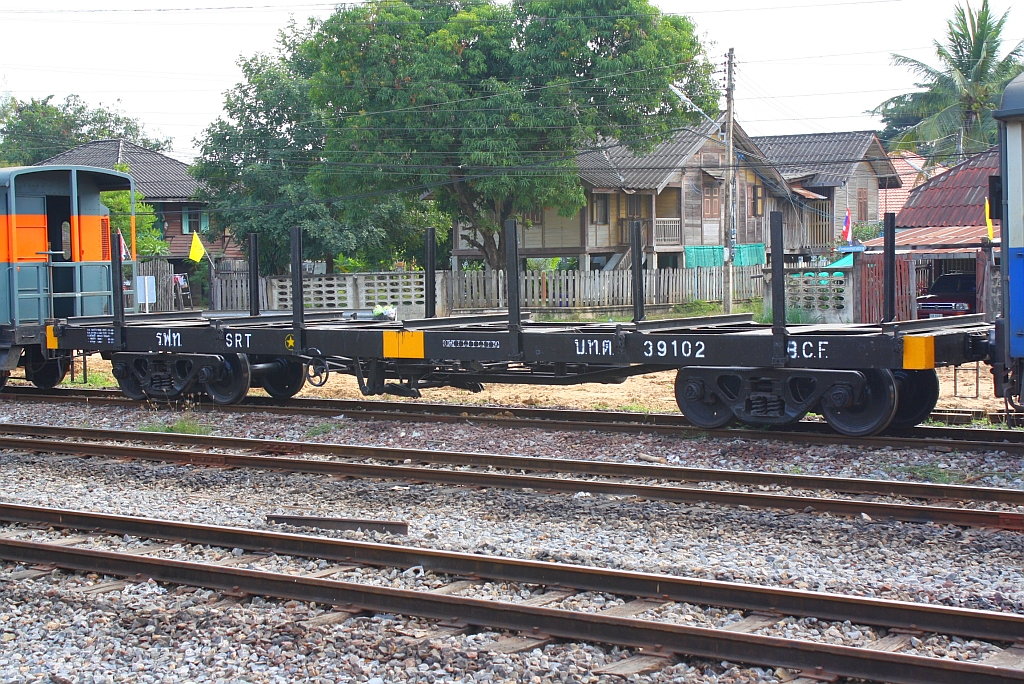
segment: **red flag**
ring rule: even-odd
[[[122,261],[130,261],[130,252],[124,238],[119,228],[118,232],[121,255]]]

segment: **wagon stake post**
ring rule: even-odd
[[[508,305],[508,317],[510,348],[510,359],[518,360],[521,356],[521,346],[520,341],[521,323],[520,280],[520,269],[518,249],[518,222],[514,219],[507,219],[504,224],[506,253],[506,293]]]
[[[259,270],[259,260],[258,237],[257,233],[249,233],[248,259],[249,305],[249,315],[252,317],[258,317],[260,313]]]
[[[635,323],[643,321],[645,317],[645,297],[644,278],[642,262],[642,225],[640,220],[630,221],[630,241],[632,274],[632,293],[634,317],[633,319]]]
[[[424,272],[425,279],[424,286],[424,318],[436,318],[436,228],[432,226],[426,228],[425,237]]]
[[[786,355],[785,351],[787,330],[786,321],[783,214],[774,210],[770,215],[771,261],[771,271],[772,275],[771,288],[773,345],[772,350],[772,363],[776,368],[785,366]]]
[[[300,227],[294,225],[291,229],[291,267],[292,289],[292,320],[295,338],[295,351],[301,351],[305,350],[304,296],[303,287],[303,259],[302,232]]]
[[[886,213],[884,217],[884,228],[883,232],[884,252],[884,323],[892,322],[896,317],[895,282],[896,278],[895,249],[895,229],[896,213]]]
[[[123,332],[125,320],[124,299],[123,265],[122,260],[123,239],[119,231],[112,234],[111,265],[111,309],[115,340],[115,347],[118,351],[123,348],[124,339]]]

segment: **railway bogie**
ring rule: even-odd
[[[285,399],[292,397],[302,389],[306,379],[306,370],[302,361],[282,356],[252,356],[242,353],[203,354],[187,353],[136,352],[117,352],[110,355],[112,372],[124,394],[130,398],[170,402],[203,393],[219,404],[234,404],[243,400],[251,388],[262,387],[274,398]]]

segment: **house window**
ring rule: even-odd
[[[708,184],[703,186],[703,218],[716,218],[720,217],[721,206],[720,195],[720,186]]]
[[[721,167],[721,154],[717,153],[703,152],[701,156],[701,162],[703,167]]]
[[[764,212],[765,190],[764,186],[753,184],[748,184],[747,188],[748,206],[748,215],[754,217],[763,216]]]
[[[868,220],[868,190],[865,188],[859,188],[857,191],[857,216],[856,221],[860,222],[864,222]]]
[[[524,213],[523,214],[523,219],[529,222],[531,227],[540,227],[543,223],[543,210],[539,209],[535,209]]]
[[[183,206],[182,211],[182,234],[188,234],[195,232],[204,232],[208,229],[209,221],[209,216],[207,212],[203,211],[198,207],[193,207]]]
[[[594,193],[592,196],[591,206],[592,210],[592,223],[597,224],[609,224],[609,195],[602,193]]]
[[[642,196],[634,194],[632,195],[627,195],[626,204],[626,216],[632,218],[642,216]]]

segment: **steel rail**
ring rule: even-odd
[[[484,423],[507,427],[573,431],[594,430],[606,432],[651,433],[674,435],[687,434],[734,439],[769,440],[806,444],[832,445],[975,451],[1004,451],[1024,455],[1024,431],[920,426],[897,433],[855,438],[831,432],[826,424],[806,421],[776,430],[757,430],[745,428],[704,429],[693,426],[680,416],[669,414],[635,414],[624,412],[576,411],[557,409],[523,409],[511,407],[477,407],[460,405],[326,399],[291,399],[284,402],[257,397],[252,397],[237,405],[189,404],[193,409],[239,413],[258,411],[283,415],[304,415],[334,417],[340,413],[355,420],[421,421],[459,423]],[[0,393],[1,400],[58,401],[85,401],[90,404],[138,407],[146,404],[123,397],[85,395],[83,390],[74,390],[72,395],[13,392],[5,391]]]
[[[615,595],[668,600],[785,615],[809,616],[830,621],[841,621],[1001,641],[1014,641],[1024,634],[1024,616],[1013,614],[908,602],[687,578],[677,576],[401,546],[271,531],[10,504],[0,504],[0,520],[11,522],[222,547],[271,552],[282,555],[400,568],[420,566],[435,573],[610,593]]]
[[[379,479],[506,489],[529,489],[567,493],[591,492],[681,503],[705,503],[766,509],[810,510],[851,516],[866,515],[873,519],[1024,530],[1024,513],[934,506],[868,502],[859,500],[711,490],[693,487],[653,485],[624,482],[557,478],[406,466],[364,464],[322,460],[188,451],[119,445],[66,442],[30,438],[0,437],[0,448],[29,451],[182,463],[207,466],[251,468],[291,472],[327,474],[344,477]]]
[[[1024,671],[975,663],[902,654],[628,618],[417,591],[406,590],[135,555],[0,538],[0,556],[19,563],[49,564],[66,569],[125,577],[150,578],[157,581],[339,606],[464,622],[469,625],[547,635],[562,638],[643,648],[661,652],[811,671],[898,684],[1005,684],[1024,681]]]
[[[278,440],[56,426],[20,424],[0,424],[0,435],[24,435],[104,441],[138,442],[160,445],[183,445],[228,450],[262,451],[283,454],[320,454],[346,458],[367,458],[395,462],[409,461],[460,466],[490,467],[518,471],[549,472],[689,482],[726,482],[750,485],[791,487],[796,489],[825,490],[844,493],[904,496],[909,498],[999,502],[1014,505],[1024,505],[1024,490],[1001,488],[793,474],[646,464],[631,464],[608,461],[441,451],[419,449],[306,442],[283,442]]]

